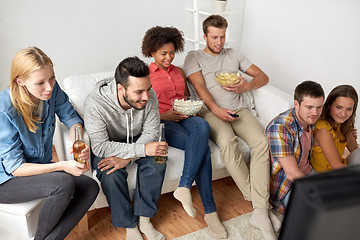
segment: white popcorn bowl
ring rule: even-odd
[[[175,111],[179,112],[184,115],[191,116],[193,116],[197,114],[202,108],[204,104],[203,100],[202,100],[198,98],[185,96],[184,98],[173,98],[171,101],[172,104]]]

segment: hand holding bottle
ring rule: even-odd
[[[162,122],[160,125],[160,133],[159,142],[153,142],[145,144],[145,152],[147,156],[155,156],[155,161],[158,163],[164,163],[166,160],[166,156],[168,152],[168,145],[165,139],[165,136],[164,125]]]
[[[81,163],[85,165],[85,166],[88,165],[89,158],[90,156],[89,152],[89,148],[82,139],[81,128],[80,126],[76,126],[75,129],[75,141],[73,144],[73,148],[74,160]]]
[[[145,152],[146,156],[162,156],[166,157],[166,156],[168,152],[168,146],[167,142],[152,142],[145,144]]]
[[[165,128],[164,123],[160,123],[160,133],[159,142],[163,142],[166,143],[165,134]],[[165,156],[161,154],[157,154],[156,153],[155,158],[156,163],[164,163],[166,160],[166,155]],[[166,153],[167,155],[167,144],[166,146]]]

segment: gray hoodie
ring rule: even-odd
[[[84,113],[85,127],[90,139],[91,148],[94,154],[101,158],[105,158],[114,156],[119,158],[136,160],[141,157],[145,157],[145,143],[158,141],[159,135],[160,120],[158,100],[155,91],[152,89],[145,108],[141,110],[131,109],[125,110],[121,107],[118,101],[116,83],[114,78],[110,78],[98,82],[93,92],[86,98],[84,109]],[[139,137],[134,143],[133,138],[137,136]]]

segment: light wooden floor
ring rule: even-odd
[[[192,187],[192,191],[193,201],[197,214],[195,218],[188,216],[180,204],[172,195],[172,193],[163,194],[159,200],[159,209],[158,214],[152,220],[154,227],[165,235],[169,240],[201,229],[207,227],[203,218],[204,213],[201,201],[196,187]],[[245,200],[236,185],[230,177],[213,181],[213,186],[214,196],[219,216],[222,221],[228,220],[235,217],[252,211],[251,202]],[[90,229],[84,232],[80,232],[78,226],[69,234],[66,240],[78,240],[82,239],[91,240],[115,240],[126,239],[126,231],[122,228],[114,228],[111,223],[111,213],[109,207],[90,211],[88,214],[89,225]]]
[[[204,213],[201,200],[196,187],[193,187],[191,191],[194,206],[197,212],[196,218],[189,217],[182,207],[181,203],[173,197],[172,192],[161,195],[158,203],[159,207],[157,215],[152,220],[154,227],[165,235],[167,239],[171,239],[208,227],[203,219]],[[219,217],[221,221],[225,221],[246,213],[253,211],[251,202],[245,200],[231,177],[227,177],[219,180],[213,181],[213,191]],[[126,230],[122,228],[113,228],[111,221],[111,210],[108,207],[94,210],[88,212],[89,231],[80,232],[78,226],[64,239],[68,240],[117,240],[126,239]],[[53,149],[53,160],[58,161],[55,149]]]

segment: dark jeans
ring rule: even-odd
[[[64,172],[54,172],[50,173],[24,177],[15,177],[0,185],[0,203],[18,203],[30,201],[36,199],[45,197],[45,201],[41,207],[39,217],[38,224],[35,236],[35,240],[43,240],[64,239],[82,218],[94,201],[98,193],[99,189],[98,185],[96,181],[84,175],[76,177]]]
[[[106,174],[110,169],[101,172],[98,168],[98,163],[103,159],[92,155],[92,160],[93,168],[97,170],[97,176],[101,183],[102,189],[107,199],[109,205],[111,209],[112,221],[114,227],[132,228],[136,226],[138,222],[138,216],[153,217],[157,212],[158,207],[157,203],[160,196],[166,167],[166,162],[162,164],[155,163],[155,157],[145,157],[139,159],[132,164],[137,164],[137,176],[135,193],[134,198],[134,206],[132,206],[130,198],[127,180],[128,174],[125,167],[114,172],[108,175]]]
[[[169,145],[185,151],[185,158],[183,170],[179,185],[179,187],[185,187],[190,188],[195,180],[204,208],[206,214],[211,213],[216,211],[216,207],[213,196],[212,183],[212,176],[211,153],[208,144],[210,131],[210,127],[207,121],[199,117],[190,117],[187,119],[181,120],[180,122],[168,121],[162,121],[165,125],[165,138]]]

